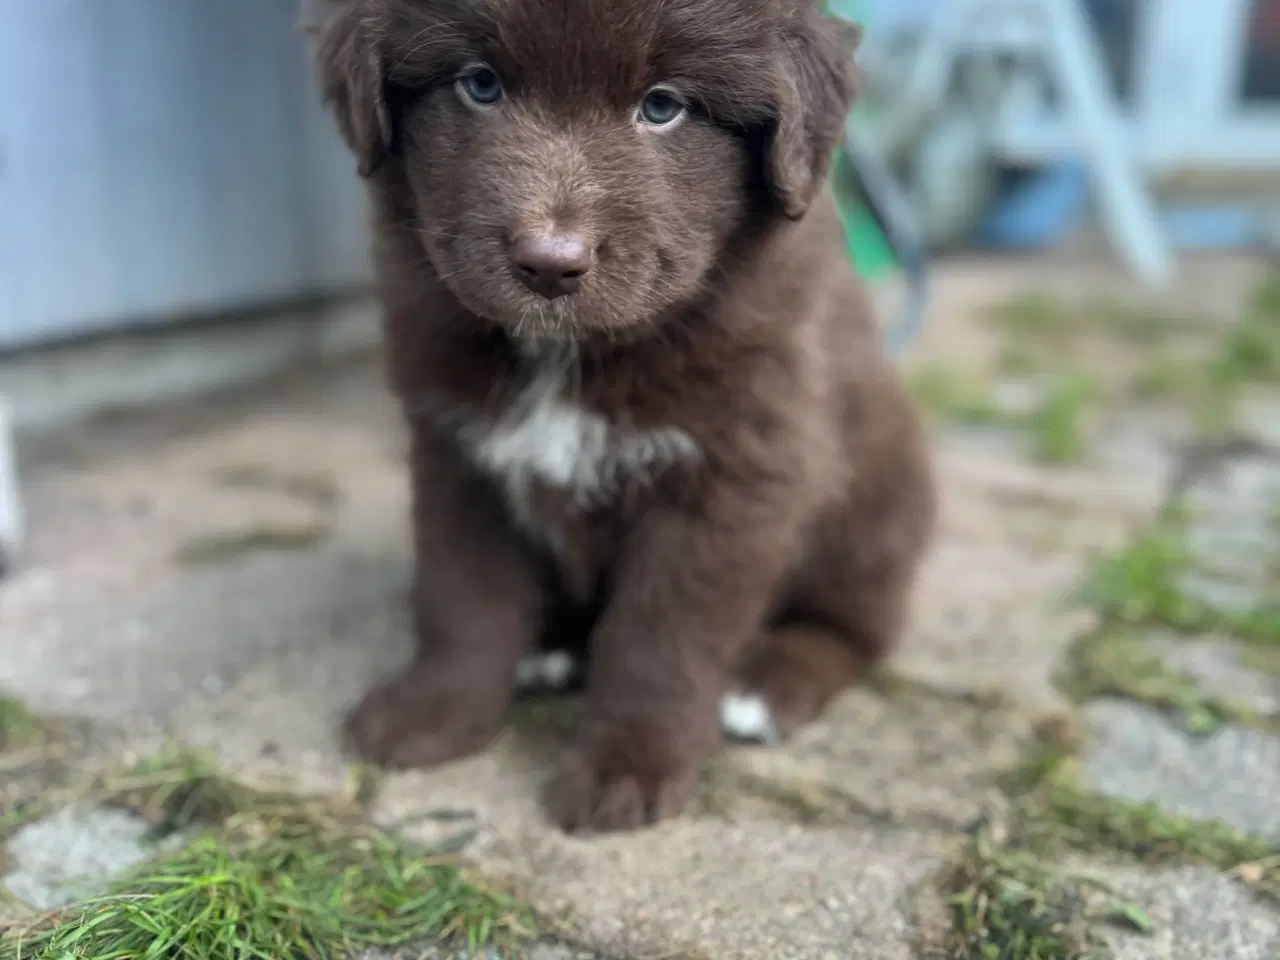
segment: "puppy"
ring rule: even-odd
[[[370,693],[347,720],[347,733],[361,754],[389,766],[431,766],[482,748],[498,731],[524,657],[540,647],[586,652],[584,718],[547,788],[548,812],[566,830],[628,830],[681,812],[722,732],[771,743],[789,736],[894,645],[936,514],[931,472],[916,415],[880,350],[871,311],[844,255],[841,228],[824,180],[855,92],[855,27],[819,15],[814,0],[327,0],[313,26],[321,86],[370,190],[390,379],[411,425],[417,659],[404,674]]]

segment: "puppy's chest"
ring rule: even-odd
[[[567,388],[570,377],[554,368],[536,375],[504,414],[492,420],[472,421],[462,433],[463,445],[475,464],[501,486],[514,520],[529,533],[553,547],[569,533],[565,528],[585,516],[643,493],[672,468],[697,463],[702,454],[691,434],[673,424],[643,429],[607,417],[576,402]]]

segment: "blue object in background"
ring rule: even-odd
[[[1087,165],[1073,159],[1041,171],[1019,174],[1009,188],[1003,191],[977,225],[974,238],[980,246],[996,249],[1027,251],[1048,249],[1059,243],[1086,212],[1089,200],[1090,179]],[[1260,212],[1242,204],[1185,202],[1165,204],[1160,212],[1161,225],[1174,249],[1185,251],[1206,251],[1250,248],[1261,241],[1266,231]]]
[[[1025,250],[1043,249],[1059,242],[1083,214],[1087,206],[1090,180],[1087,167],[1079,160],[1069,159],[1042,170],[1021,175],[1014,185],[999,196],[976,227],[976,240],[983,245],[998,248]]]

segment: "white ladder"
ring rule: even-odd
[[[1161,229],[1158,214],[1139,161],[1131,149],[1132,139],[1112,90],[1094,31],[1077,0],[943,0],[926,29],[909,74],[902,109],[921,114],[942,100],[957,56],[976,48],[986,54],[1037,55],[1047,69],[1061,98],[1070,144],[1089,167],[1107,236],[1125,262],[1143,281],[1155,285],[1166,283],[1173,271],[1173,256]],[[1010,88],[1001,119],[1024,127],[1039,98],[1033,81]]]

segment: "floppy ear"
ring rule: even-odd
[[[312,38],[314,57],[323,99],[335,116],[343,138],[356,155],[360,176],[368,178],[380,167],[392,145],[393,123],[386,96],[384,64],[379,36],[360,0],[304,0],[303,28]]]
[[[766,155],[766,179],[785,216],[796,220],[804,214],[824,181],[832,155],[843,134],[848,115],[856,95],[857,72],[852,57],[861,37],[861,29],[850,22],[805,10],[799,30],[782,39],[783,52],[778,73],[774,123]]]

